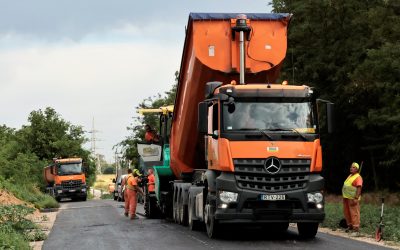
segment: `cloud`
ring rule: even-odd
[[[0,71],[0,105],[11,109],[0,109],[0,116],[3,122],[12,127],[19,127],[26,122],[29,112],[51,106],[66,120],[77,125],[83,125],[86,130],[91,130],[92,120],[94,116],[96,129],[101,131],[97,136],[104,141],[97,144],[104,148],[98,152],[110,151],[112,146],[121,141],[127,134],[126,128],[132,121],[132,117],[136,115],[134,108],[140,101],[149,96],[169,90],[174,82],[174,72],[179,69],[180,45],[167,47],[163,44],[122,43],[105,45],[77,44],[68,46],[38,47],[4,52],[0,51],[0,65],[8,65],[4,72],[12,72],[5,79]]]
[[[39,1],[26,0],[12,1],[0,0],[0,37],[11,33],[24,34],[30,36],[36,36],[42,39],[54,42],[58,40],[69,39],[76,41],[82,40],[89,34],[104,33],[121,25],[121,23],[129,23],[134,26],[145,29],[155,23],[163,22],[183,28],[187,21],[188,14],[191,12],[269,12],[272,8],[268,5],[269,1],[261,0],[244,1],[242,0],[220,0],[184,1],[180,0],[158,1],[143,1],[121,0],[116,1],[102,0],[89,0],[81,1],[59,0],[37,0]]]

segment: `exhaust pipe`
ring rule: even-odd
[[[245,84],[245,51],[244,36],[244,32],[242,31],[240,31],[240,41],[239,39],[240,45],[240,84]]]
[[[245,84],[245,44],[244,35],[250,31],[250,27],[247,26],[247,16],[244,14],[239,14],[237,17],[236,22],[236,26],[232,28],[233,33],[234,32],[239,32],[239,42],[240,56],[239,60],[240,66],[239,65],[240,72],[240,84]]]

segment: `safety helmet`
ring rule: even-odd
[[[138,169],[135,169],[134,168],[133,173],[139,176],[141,176],[142,175]]]
[[[353,162],[352,165],[353,166],[358,169],[359,169],[359,164],[355,162]]]

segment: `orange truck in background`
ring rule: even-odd
[[[63,159],[53,159],[53,163],[49,165],[44,168],[44,179],[47,184],[46,191],[51,195],[59,202],[62,198],[70,198],[73,200],[80,200],[87,201],[87,188],[85,175],[81,158],[65,158]]]
[[[188,22],[172,119],[166,121],[169,116],[161,116],[167,128],[171,127],[170,134],[161,134],[164,139],[163,166],[155,166],[157,208],[180,224],[188,224],[193,231],[203,223],[210,238],[216,237],[226,226],[251,224],[274,230],[286,230],[290,223],[297,223],[299,234],[306,238],[315,237],[319,225],[324,219],[324,179],[321,175],[322,167],[322,150],[320,142],[319,114],[325,106],[328,131],[332,126],[333,103],[318,99],[312,87],[304,86],[295,86],[277,82],[287,48],[287,29],[291,14],[277,14],[190,13]]]

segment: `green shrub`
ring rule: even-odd
[[[13,246],[9,244],[17,244],[23,246],[25,242],[31,241],[44,240],[46,236],[35,223],[28,219],[27,220],[27,215],[32,214],[35,209],[21,205],[9,205],[5,206],[0,206],[0,237],[7,238],[13,238],[13,241],[4,243],[4,246],[0,245],[2,247],[5,249],[9,249]],[[19,246],[14,249],[21,249]],[[17,243],[13,243],[14,240]]]
[[[101,195],[101,199],[113,199],[113,195],[108,193],[104,193]]]
[[[59,208],[60,206],[58,202],[51,196],[46,194],[43,194],[40,198],[35,205],[38,209],[49,208]]]
[[[0,249],[2,250],[4,249],[27,250],[31,249],[29,245],[28,241],[26,241],[24,237],[8,226],[7,226],[3,224],[1,225],[0,226]]]
[[[111,166],[112,167],[108,167],[104,169],[103,174],[115,174],[115,168]]]

